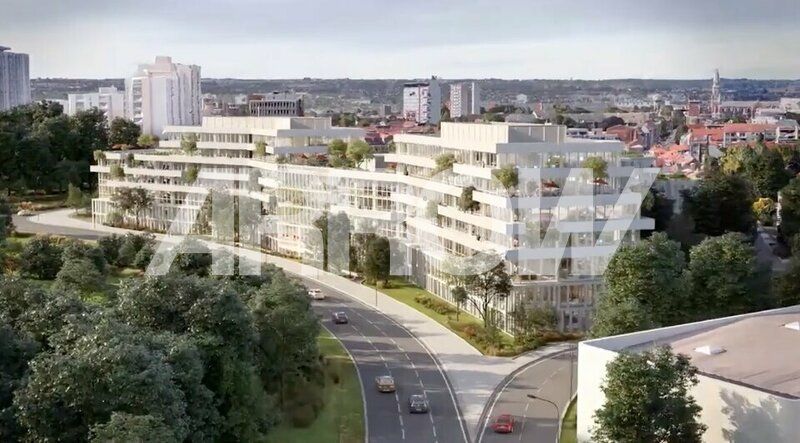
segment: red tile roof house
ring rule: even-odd
[[[636,140],[638,140],[638,129],[636,128],[624,125],[617,125],[608,128],[605,132],[608,134],[616,135],[619,140],[626,144]]]

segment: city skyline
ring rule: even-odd
[[[416,0],[399,4],[354,1],[345,8],[327,2],[308,2],[239,0],[221,9],[207,0],[192,2],[157,2],[150,0],[129,4],[69,0],[56,2],[46,8],[19,0],[2,0],[3,10],[12,12],[0,18],[5,46],[31,55],[31,77],[118,78],[130,76],[138,65],[161,55],[171,55],[177,62],[201,65],[207,78],[424,78],[435,73],[443,78],[596,79],[632,78],[705,79],[718,67],[726,78],[800,79],[800,60],[784,56],[793,52],[792,44],[800,34],[795,25],[800,17],[800,10],[789,0],[774,0],[754,7],[750,2],[693,2],[678,0],[669,8],[617,0],[606,1],[601,9],[586,2],[584,8],[529,1],[511,0],[498,9],[485,0],[462,4],[448,0],[433,6]],[[781,39],[767,38],[780,33]]]

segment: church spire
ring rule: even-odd
[[[715,68],[715,72],[712,85],[710,109],[713,117],[718,119],[720,116],[721,99],[720,82],[719,70]]]

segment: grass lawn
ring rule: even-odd
[[[576,426],[577,428],[576,407],[577,398],[571,402],[565,415],[562,424],[561,434],[559,440],[560,443],[577,443]]]
[[[325,369],[326,374],[325,379],[324,405],[319,415],[311,426],[304,428],[293,428],[290,423],[285,422],[271,432],[268,437],[269,443],[363,443],[365,438],[362,393],[355,366],[338,340],[324,329],[318,338],[320,353],[328,358],[329,364]],[[340,383],[333,384],[331,374],[338,372]]]
[[[416,298],[420,296],[430,297],[445,303],[442,299],[400,278],[391,278],[389,288],[378,288],[381,292],[415,309],[428,316],[449,329],[477,348],[480,352],[486,355],[498,355],[497,350],[492,349],[469,334],[464,332],[471,325],[477,328],[483,328],[481,320],[465,312],[460,312],[458,320],[459,328],[454,328],[453,324],[456,320],[456,314],[442,314],[418,302]],[[512,338],[506,334],[501,333],[501,354],[507,354],[514,355],[518,353],[515,349],[515,345]]]

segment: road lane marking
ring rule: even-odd
[[[420,376],[419,373],[417,369],[414,370],[417,377],[419,380]]]
[[[550,361],[554,361],[555,358],[563,354],[573,355],[569,350],[564,350],[555,352],[552,354],[544,356],[528,365],[508,379],[501,387],[497,395],[493,398],[487,414],[486,413],[486,418],[483,422],[479,422],[478,438],[476,439],[476,443],[481,443],[485,434],[488,425],[488,421],[493,414],[494,409],[499,399],[508,387],[516,378],[542,363]]]
[[[390,338],[391,341],[394,345],[399,347],[395,339],[394,338]]]
[[[402,415],[398,415],[399,420],[401,428],[404,427],[403,417]]]
[[[401,407],[399,403],[397,403],[397,407],[398,413],[402,414],[400,413],[402,413]]]
[[[404,428],[401,428],[401,433],[403,441],[404,440],[406,439],[405,435],[405,431]]]

